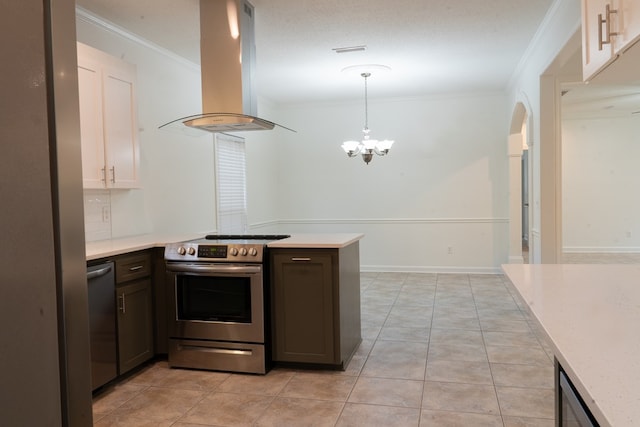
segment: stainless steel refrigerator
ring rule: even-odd
[[[10,426],[88,426],[92,424],[89,344],[79,122],[75,38],[75,4],[73,0],[22,0],[2,2],[0,18],[0,220],[0,381],[2,388],[0,403],[0,424]]]

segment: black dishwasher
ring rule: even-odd
[[[87,267],[88,296],[89,304],[89,321],[91,356],[92,390],[95,390],[113,379],[117,376],[116,317],[115,285],[114,262],[108,262]]]

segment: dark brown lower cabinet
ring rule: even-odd
[[[334,249],[275,249],[271,250],[272,270],[272,317],[273,357],[274,361],[318,365],[325,365],[343,369],[351,358],[361,341],[359,262],[359,250],[357,242],[344,248]]]
[[[117,257],[115,261],[116,265],[116,294],[117,316],[118,356],[119,375],[121,375],[138,366],[154,356],[153,294],[151,275],[151,255],[149,250]]]
[[[275,361],[318,363],[335,363],[334,338],[332,258],[329,254],[303,252],[295,254],[274,254],[275,269],[274,274],[274,323],[276,330],[274,334],[275,342]]]
[[[119,374],[122,374],[137,366],[153,357],[154,351],[153,345],[152,302],[152,288],[150,279],[144,279],[116,288],[118,311],[117,321],[118,331]]]

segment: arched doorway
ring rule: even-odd
[[[511,122],[508,144],[509,166],[509,263],[528,263],[533,241],[529,238],[530,234],[531,214],[529,199],[531,194],[531,181],[530,176],[532,155],[529,151],[530,140],[527,136],[530,128],[528,122],[530,116],[523,102],[518,102],[514,109]]]

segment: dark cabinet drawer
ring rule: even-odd
[[[122,283],[133,280],[150,276],[152,272],[151,254],[147,251],[144,252],[135,253],[115,258],[116,272],[116,283]]]

